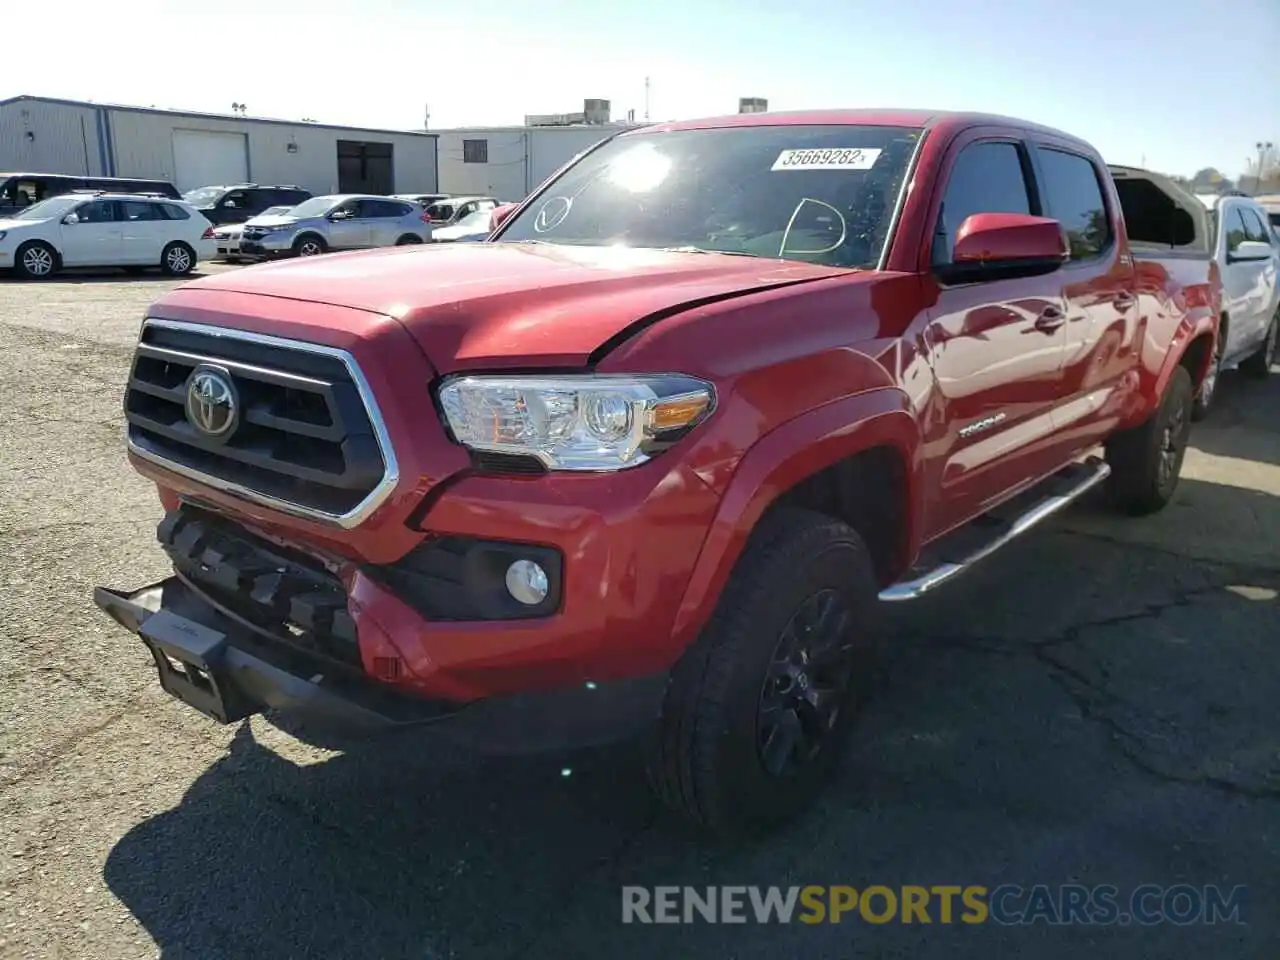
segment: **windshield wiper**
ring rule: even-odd
[[[715,254],[731,256],[754,257],[759,258],[760,255],[744,251],[733,251],[714,249],[710,249],[689,245],[655,248],[661,252],[707,254]]]

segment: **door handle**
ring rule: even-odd
[[[1115,295],[1113,303],[1117,310],[1123,311],[1133,306],[1136,301],[1136,297],[1130,293],[1124,292],[1120,292]]]
[[[1042,311],[1034,323],[1035,328],[1041,332],[1050,333],[1055,331],[1066,322],[1065,314],[1059,307],[1049,306]]]

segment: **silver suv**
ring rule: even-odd
[[[285,214],[252,218],[247,222],[241,235],[240,249],[241,255],[250,257],[313,256],[332,250],[344,250],[428,242],[431,238],[431,227],[422,208],[411,202],[384,196],[343,194],[314,197],[301,203]]]

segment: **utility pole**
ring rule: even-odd
[[[430,130],[430,117],[429,104],[424,104],[424,130]]]
[[[645,94],[645,107],[644,118],[647,123],[650,118],[650,79],[647,75],[644,82]]]

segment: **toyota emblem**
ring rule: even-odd
[[[199,434],[209,439],[225,439],[235,430],[239,419],[239,400],[233,380],[229,372],[222,368],[202,365],[194,370],[187,383],[185,407],[187,419]]]

